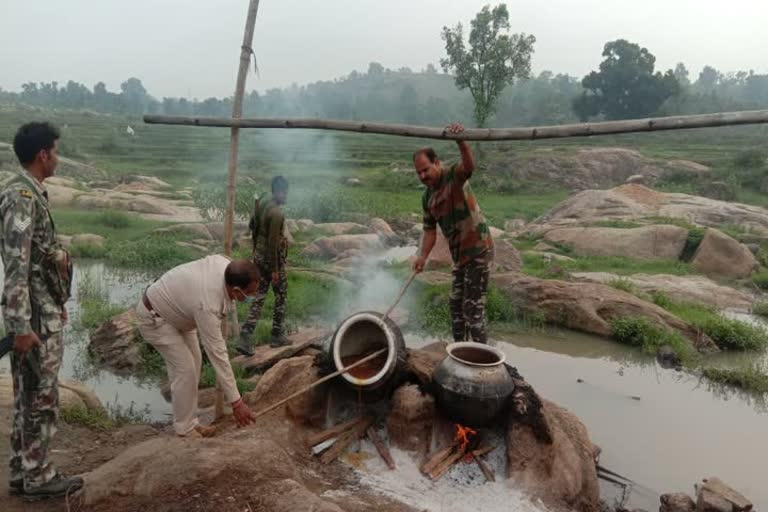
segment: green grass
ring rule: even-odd
[[[768,301],[762,301],[760,302],[756,302],[752,307],[752,313],[756,315],[768,318]]]
[[[759,393],[768,393],[768,375],[764,369],[760,366],[755,364],[746,368],[733,369],[709,368],[702,369],[702,375],[711,381],[722,384],[736,387],[747,391]]]
[[[98,279],[93,273],[87,271],[82,273],[79,279],[77,296],[79,308],[79,315],[74,326],[79,330],[92,331],[111,318],[125,311],[125,307],[109,303],[108,293],[103,282]]]
[[[608,220],[600,221],[593,224],[591,226],[600,227],[618,228],[625,229],[629,229],[641,227],[644,225],[639,223],[634,222],[615,219],[610,219]]]
[[[706,233],[706,229],[704,228],[694,227],[689,230],[685,245],[681,257],[682,260],[687,262],[692,260]]]
[[[762,269],[753,275],[751,279],[754,284],[759,288],[763,290],[768,290],[768,269]]]
[[[713,309],[704,305],[681,302],[669,301],[664,308],[708,335],[721,350],[759,350],[768,346],[768,331],[760,327],[754,326],[742,321],[727,318]]]
[[[238,391],[242,394],[251,391],[255,388],[255,385],[247,379],[247,375],[245,369],[241,366],[237,364],[232,364],[232,368],[235,378]],[[210,388],[216,386],[216,374],[214,369],[210,364],[205,363],[202,369],[200,383],[200,387],[205,388]]]
[[[608,282],[608,285],[616,289],[624,291],[633,294],[637,295],[637,289],[633,282],[628,279],[619,278],[617,279],[613,279]]]
[[[108,403],[104,409],[90,409],[81,406],[67,407],[61,409],[60,414],[62,421],[71,425],[79,425],[93,430],[102,431],[109,431],[127,424],[145,424],[150,423],[149,411],[148,406],[143,409],[136,408],[135,403],[132,402],[127,408],[116,403],[112,404]]]
[[[686,341],[680,333],[659,325],[644,317],[627,316],[614,319],[611,323],[613,336],[620,343],[640,348],[649,354],[654,355],[664,346],[670,347],[684,363],[693,359],[695,352],[691,345]]]
[[[529,275],[542,278],[553,278],[552,268],[560,270],[555,273],[555,277],[561,276],[566,272],[607,272],[622,275],[629,275],[639,273],[685,275],[694,273],[693,269],[689,263],[673,260],[636,260],[631,258],[616,256],[587,256],[579,257],[572,255],[573,261],[555,261],[548,264],[542,256],[528,254],[524,254],[522,271]]]

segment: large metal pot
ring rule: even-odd
[[[504,364],[505,360],[504,353],[493,347],[483,344],[471,342],[458,342],[447,346],[448,355],[434,372],[433,377],[438,405],[441,411],[455,421],[463,425],[478,426],[487,425],[499,415],[515,386]]]
[[[370,310],[351,315],[339,325],[330,342],[329,355],[336,370],[341,369],[355,361],[382,348],[388,348],[386,354],[341,376],[344,382],[362,392],[368,400],[381,398],[390,392],[401,379],[407,356],[403,336],[398,326],[390,318],[382,319],[382,314]]]

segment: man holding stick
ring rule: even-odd
[[[452,321],[452,330],[454,341],[467,341],[469,336],[476,342],[487,343],[487,324],[485,314],[485,306],[489,276],[489,266],[494,256],[494,245],[489,229],[468,181],[475,169],[473,155],[466,141],[456,140],[462,159],[448,168],[444,168],[434,149],[430,147],[418,149],[412,156],[418,178],[427,187],[422,198],[424,235],[420,252],[412,268],[417,272],[423,271],[428,257],[436,242],[438,224],[448,242],[453,264],[453,283],[449,301]],[[451,124],[445,130],[458,135],[465,130],[461,124]]]

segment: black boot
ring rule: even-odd
[[[286,336],[281,334],[277,335],[273,334],[271,338],[269,343],[270,347],[276,348],[286,346],[291,344],[290,340]]]
[[[14,480],[9,482],[9,496],[19,496],[24,493],[23,478],[18,480]]]
[[[249,357],[253,356],[254,354],[251,347],[251,340],[252,332],[242,331],[238,343],[236,347],[236,351],[240,354]]]
[[[23,496],[25,501],[36,501],[70,495],[82,488],[83,484],[83,479],[79,477],[74,477],[66,478],[58,476],[48,482],[24,491]]]

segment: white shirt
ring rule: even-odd
[[[187,332],[197,329],[199,339],[213,367],[228,402],[234,402],[240,398],[235,379],[229,360],[226,343],[222,335],[221,326],[229,310],[231,302],[226,291],[224,275],[230,260],[223,255],[212,255],[174,268],[167,272],[147,289],[147,297],[155,312],[164,320],[181,332]]]

